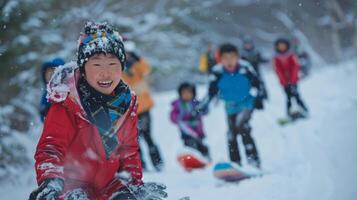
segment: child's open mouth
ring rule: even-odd
[[[112,86],[110,85],[112,85],[113,81],[98,81],[97,83],[100,87],[104,88],[108,88]]]

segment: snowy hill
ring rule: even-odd
[[[355,92],[357,87],[357,65],[355,60],[341,65],[327,67],[323,69],[315,70],[309,79],[303,81],[300,87],[301,94],[311,110],[310,118],[285,127],[277,126],[276,119],[284,114],[285,99],[274,74],[270,71],[266,71],[265,80],[268,86],[270,98],[265,110],[254,114],[252,123],[253,131],[261,157],[263,168],[268,172],[265,176],[244,181],[239,184],[224,184],[213,177],[212,172],[212,166],[190,173],[184,172],[177,163],[176,154],[182,148],[177,128],[169,120],[170,102],[177,97],[175,91],[155,94],[156,107],[153,111],[153,129],[154,136],[163,153],[166,166],[163,173],[149,172],[144,174],[145,181],[158,181],[168,185],[169,199],[175,200],[188,195],[192,200],[217,199],[234,200],[238,199],[251,200],[263,200],[267,199],[282,200],[313,200],[317,199],[350,200],[355,199],[357,194],[356,184],[357,172],[355,165],[357,161],[357,154],[356,150],[357,132],[357,96]],[[207,139],[214,162],[228,159],[226,140],[226,125],[222,102],[216,106],[212,105],[210,114],[204,119]],[[35,188],[34,181],[34,171],[30,165],[24,176],[10,183],[6,182],[0,187],[1,199],[26,199],[31,190]],[[26,140],[26,142],[34,145],[40,133],[35,132],[32,141]],[[205,90],[202,86],[199,90],[199,96],[204,96]]]
[[[357,172],[355,166],[357,162],[356,143],[357,95],[353,92],[357,87],[357,64],[352,62],[347,64],[314,72],[310,79],[303,82],[300,87],[302,96],[310,107],[311,113],[310,119],[282,128],[276,124],[276,119],[284,114],[285,100],[282,92],[279,88],[276,76],[269,71],[266,75],[266,80],[269,92],[270,100],[265,111],[256,113],[252,122],[253,132],[261,155],[264,168],[271,173],[261,178],[257,178],[245,181],[238,185],[222,184],[212,176],[212,167],[201,171],[196,171],[191,174],[186,173],[179,168],[175,159],[176,153],[180,147],[178,131],[169,121],[167,117],[169,110],[169,102],[175,97],[176,93],[164,93],[156,96],[157,106],[154,115],[155,122],[154,131],[162,149],[169,152],[165,153],[166,169],[165,173],[161,175],[155,174],[146,174],[145,179],[165,182],[169,188],[170,199],[177,199],[182,196],[189,196],[193,199],[223,199],[229,200],[242,199],[246,200],[275,199],[304,200],[327,199],[354,199],[357,194],[356,182]],[[219,104],[205,120],[207,139],[214,161],[228,160],[226,140],[226,125],[223,104]]]

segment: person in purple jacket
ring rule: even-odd
[[[172,109],[170,115],[171,121],[178,126],[181,133],[181,137],[185,146],[198,150],[203,156],[210,160],[209,151],[208,147],[204,143],[205,134],[203,128],[202,116],[208,114],[208,107],[200,103],[196,98],[196,91],[195,86],[189,83],[185,82],[180,85],[178,89],[179,99],[175,100],[172,104]]]

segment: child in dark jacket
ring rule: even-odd
[[[198,150],[204,157],[210,159],[208,147],[204,144],[203,139],[205,138],[205,134],[203,128],[202,116],[208,114],[208,108],[201,108],[200,102],[196,100],[196,90],[194,85],[187,83],[183,83],[178,87],[179,98],[172,103],[172,109],[170,115],[171,121],[176,124],[179,128],[181,133],[181,137],[185,146]]]
[[[35,156],[35,168],[37,176],[38,188],[31,193],[29,200],[70,200],[74,199],[91,200],[115,200],[128,199],[132,200],[151,199],[166,199],[165,186],[155,183],[142,183],[142,170],[139,152],[137,124],[137,98],[120,78],[124,69],[126,59],[124,46],[119,33],[106,23],[100,23],[88,22],[79,40],[79,45],[77,51],[77,63],[72,62],[58,69],[49,83],[49,98],[53,102],[45,119],[43,131],[37,146]]]
[[[299,64],[297,55],[293,52],[289,50],[290,48],[290,42],[286,39],[282,38],[275,41],[275,46],[276,54],[273,59],[273,65],[280,82],[280,83],[284,89],[287,99],[286,110],[287,108],[287,115],[290,116],[293,114],[291,109],[292,105],[292,99],[295,99],[297,103],[303,111],[305,116],[308,112],[308,110],[305,104],[302,100],[298,91],[299,73],[300,64]]]

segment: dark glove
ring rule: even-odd
[[[134,195],[127,187],[124,187],[119,190],[119,191],[114,193],[109,199],[110,200],[138,200]]]
[[[141,185],[129,185],[128,187],[132,192],[137,199],[140,200],[161,200],[167,197],[169,195],[164,191],[166,188],[166,186],[162,184],[151,182],[149,183],[145,183]]]
[[[259,110],[263,110],[264,109],[263,98],[264,97],[258,96],[255,100],[255,104],[254,105],[255,109]]]
[[[64,199],[65,200],[90,200],[90,199],[88,195],[83,189],[79,188],[77,189],[75,189],[68,192],[66,192]]]
[[[265,98],[265,94],[263,85],[261,84],[259,88],[257,88],[258,91],[256,97],[255,96],[254,108],[258,110],[262,110],[264,109],[264,105],[263,102]]]
[[[209,101],[215,97],[219,93],[218,82],[217,80],[210,82],[208,90]]]
[[[62,179],[58,178],[50,178],[52,179],[48,179],[44,180],[38,188],[30,194],[29,200],[56,200],[64,188],[64,182]]]
[[[268,100],[268,93],[264,82],[262,80],[261,82],[260,88],[262,99],[264,100]]]
[[[202,114],[200,115],[206,115],[209,111],[209,97],[207,97],[201,102],[200,103],[197,107],[198,111]]]

